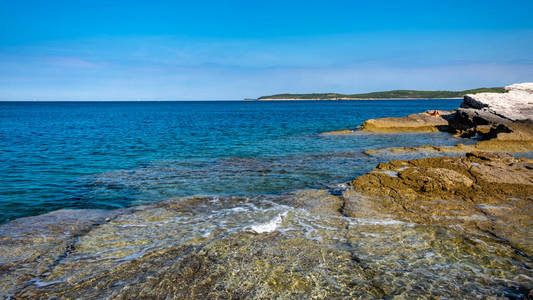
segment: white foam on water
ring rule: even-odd
[[[61,283],[63,282],[59,280],[53,281],[48,281],[48,282],[36,280],[32,282],[34,283],[33,284],[38,287],[45,287],[56,284]]]
[[[231,208],[230,211],[235,212],[245,212],[249,210],[247,209],[239,206],[237,207]]]
[[[250,226],[252,227],[250,228],[257,233],[263,233],[272,232],[276,230],[281,224],[282,222],[282,218],[286,216],[288,212],[286,211],[284,212],[279,214],[274,218],[268,222]]]
[[[513,208],[506,206],[499,206],[487,204],[479,204],[475,205],[480,209],[485,210],[510,210]]]
[[[367,237],[371,237],[376,238],[380,237],[380,235],[374,233],[360,232],[363,236]]]
[[[375,219],[355,218],[349,218],[349,222],[352,224],[357,225],[381,225],[385,226],[390,225],[403,225],[412,226],[415,224],[391,219]]]
[[[133,227],[146,227],[149,225],[141,224],[121,224],[118,226],[124,228]],[[156,226],[160,224],[155,224]],[[161,225],[163,225],[162,223]]]

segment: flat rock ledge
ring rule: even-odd
[[[356,179],[349,184],[354,188],[345,192],[344,214],[353,217],[360,217],[364,215],[389,216],[395,219],[421,224],[431,224],[443,226],[458,226],[468,231],[486,234],[508,244],[528,256],[533,255],[533,184],[533,160],[516,158],[508,154],[498,153],[471,152],[462,157],[442,157],[408,160],[396,160],[380,164],[371,172]]]
[[[438,113],[430,114],[429,112],[425,113],[412,114],[404,117],[392,117],[375,119],[371,119],[364,122],[361,127],[361,131],[380,133],[399,133],[422,132],[429,132],[448,131],[448,119],[452,117],[456,113],[453,111],[438,111]]]
[[[365,150],[364,153],[368,155],[379,155],[387,153],[407,153],[430,152],[455,153],[465,153],[474,151],[493,152],[508,152],[521,153],[533,151],[533,122],[527,121],[523,122],[521,121],[508,124],[503,131],[492,133],[494,137],[487,138],[474,144],[466,145],[461,143],[454,146],[439,146],[427,145],[415,147],[401,147],[393,148],[371,149]]]

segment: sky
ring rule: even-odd
[[[518,82],[533,81],[533,1],[468,1],[401,1],[335,1],[280,1],[276,0],[262,1],[200,1],[67,0],[61,1],[0,0],[0,100],[236,100],[280,93],[302,93],[325,92],[353,93],[402,89],[437,90],[459,90],[482,87],[503,86]]]

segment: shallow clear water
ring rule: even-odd
[[[397,101],[231,102],[87,102],[24,103],[4,102],[0,104],[0,223],[23,216],[34,215],[63,208],[118,208],[162,200],[172,197],[202,194],[219,195],[245,195],[278,194],[306,188],[329,188],[335,184],[345,182],[370,170],[379,161],[362,153],[364,149],[431,144],[450,145],[460,141],[444,133],[391,135],[357,134],[341,136],[323,136],[321,132],[358,127],[365,119],[389,116],[399,116],[431,109],[453,109],[459,105],[460,100],[411,100]]]
[[[319,299],[452,299],[520,299],[530,291],[533,276],[532,259],[503,241],[483,232],[466,232],[459,226],[436,226],[404,222],[377,215],[371,218],[350,218],[331,212],[324,214],[313,212],[305,203],[314,198],[323,201],[328,195],[328,191],[307,190],[278,196],[228,197],[208,196],[179,198],[122,210],[62,210],[35,217],[19,219],[0,227],[0,296],[16,299],[37,298],[152,299],[209,299],[213,298],[280,299],[314,298]],[[294,207],[302,199],[304,207]]]

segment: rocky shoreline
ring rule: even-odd
[[[533,152],[533,83],[522,83],[505,87],[505,93],[483,93],[466,95],[460,107],[454,111],[437,111],[427,112],[396,118],[371,119],[364,122],[361,127],[361,131],[379,133],[404,133],[445,131],[466,138],[474,137],[480,140],[477,144],[468,146],[460,145],[453,147],[434,147],[430,145],[417,148],[404,148],[405,151],[422,151],[426,150],[448,152],[488,151],[495,152]],[[391,150],[395,152],[403,151],[397,148]]]
[[[531,83],[509,86],[505,95],[478,94],[466,96],[462,106],[453,112],[411,115],[406,117],[368,120],[361,130],[384,133],[448,131],[466,137],[477,136],[482,140],[473,145],[392,149],[386,151],[416,151],[465,152],[463,156],[397,160],[379,164],[375,169],[334,190],[305,190],[277,196],[245,197],[199,196],[173,199],[153,204],[111,211],[97,210],[62,210],[39,216],[18,219],[0,226],[0,296],[10,299],[59,298],[135,299],[139,298],[176,299],[223,298],[241,299],[302,298],[487,298],[530,299],[533,294],[533,160],[495,152],[527,152],[533,150]],[[379,150],[367,150],[368,154],[380,154]]]
[[[361,210],[362,205],[373,213],[391,216],[402,221],[445,226],[460,226],[465,230],[485,232],[497,239],[507,243],[529,256],[533,256],[533,235],[530,230],[533,226],[533,160],[513,157],[507,154],[492,154],[480,152],[471,152],[462,157],[439,157],[409,160],[399,160],[379,164],[373,171],[354,180],[349,184],[354,188],[345,194],[344,212],[349,216],[358,217],[369,213]]]
[[[88,210],[62,210],[39,216],[25,218],[0,226],[0,287],[3,297],[18,299],[60,298],[137,299],[261,298],[384,298],[394,296],[410,298],[460,298],[495,297],[521,299],[530,293],[533,261],[531,254],[532,186],[528,179],[531,162],[506,156],[475,153],[463,158],[442,158],[384,163],[368,174],[355,179],[343,193],[337,195],[325,190],[307,190],[269,199],[198,197],[179,198],[134,208],[112,211]],[[498,178],[510,173],[519,174],[517,182],[499,182]],[[267,223],[254,224],[266,211]],[[214,216],[208,212],[209,207],[219,212]]]

